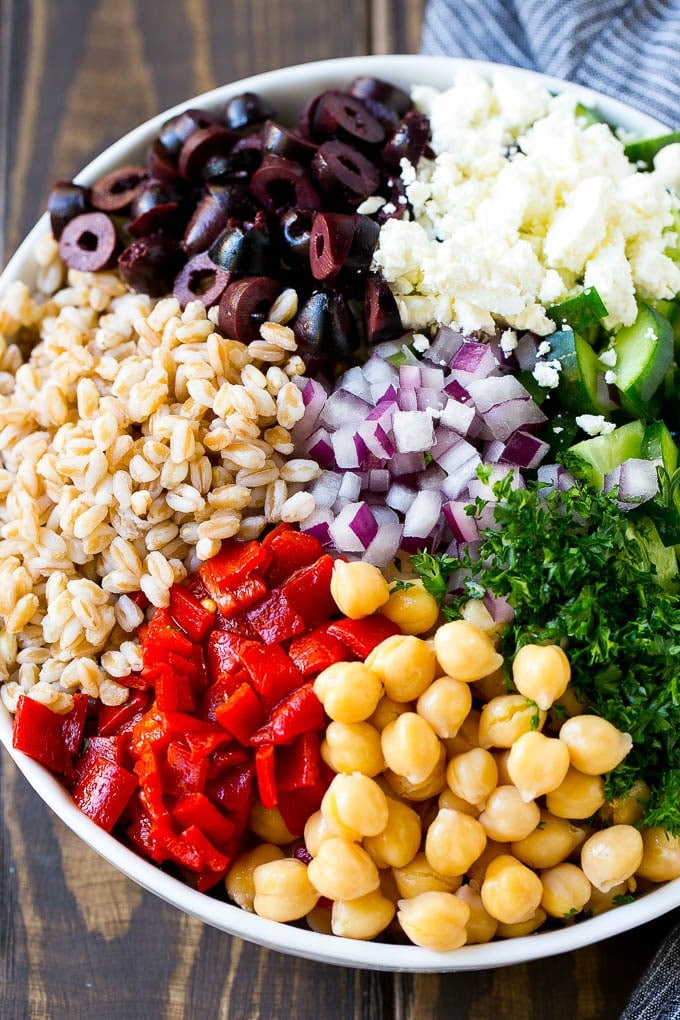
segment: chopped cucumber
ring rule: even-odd
[[[624,327],[614,336],[612,344],[617,354],[616,367],[617,387],[620,393],[622,406],[630,415],[647,420],[656,417],[655,397],[673,360],[674,348],[673,329],[668,321],[648,305],[640,302],[636,321],[630,326]]]
[[[581,333],[590,326],[599,322],[608,314],[605,306],[597,290],[593,287],[589,287],[577,294],[547,309],[547,314],[555,323],[558,328],[567,323],[575,332]]]
[[[641,458],[661,463],[669,475],[673,474],[678,464],[678,448],[666,425],[661,421],[657,421],[650,424],[645,428],[641,448]]]
[[[557,455],[566,452],[571,446],[579,431],[574,415],[563,411],[559,411],[550,417],[541,434],[541,438],[550,445],[550,458],[555,459]]]
[[[589,483],[600,490],[604,487],[604,475],[630,458],[640,458],[645,431],[644,423],[636,420],[615,429],[610,433],[593,437],[571,446],[571,453],[580,459],[583,463],[578,473]]]
[[[654,159],[658,152],[667,145],[680,142],[680,132],[672,132],[664,135],[651,138],[633,141],[625,146],[624,151],[627,158],[634,163],[641,163],[652,169]]]
[[[678,561],[674,548],[664,546],[656,526],[647,515],[636,518],[635,522],[630,524],[631,529],[643,543],[643,549],[649,562],[650,567],[653,567],[661,587],[667,589],[676,585],[678,572]]]
[[[587,126],[598,123],[602,123],[603,119],[596,109],[579,102],[575,105],[574,113],[576,118]]]
[[[551,355],[559,361],[561,365],[558,389],[558,397],[563,408],[576,414],[590,413],[595,414],[607,414],[613,409],[613,404],[608,398],[604,375],[596,352],[579,334],[570,329],[564,329],[550,335]]]

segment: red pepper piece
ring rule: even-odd
[[[147,691],[151,685],[148,679],[141,673],[131,673],[127,676],[121,679],[121,683],[128,687],[136,690]]]
[[[317,731],[311,730],[302,734],[289,746],[280,747],[277,752],[276,775],[276,784],[279,791],[288,792],[305,787],[314,787],[320,782],[320,739]]]
[[[360,659],[365,659],[375,647],[388,637],[401,633],[400,627],[380,614],[375,614],[358,620],[344,619],[331,622],[328,626],[328,632],[346,644],[351,651]]]
[[[208,758],[220,747],[231,740],[230,735],[219,728],[216,727],[214,732],[196,733],[189,733],[185,734],[184,738],[188,747],[192,760],[198,761]]]
[[[71,766],[71,757],[64,740],[64,718],[34,699],[21,694],[19,698],[13,725],[13,747],[25,753],[54,773],[67,773]]]
[[[270,559],[270,552],[257,541],[241,542],[234,538],[223,541],[219,554],[199,565],[198,572],[209,594],[219,606],[221,596],[226,592],[235,590],[254,575],[262,576],[266,570]]]
[[[329,555],[323,555],[312,564],[302,568],[291,575],[282,587],[286,597],[305,622],[306,628],[311,629],[326,621],[337,613],[337,607],[331,595],[330,588],[333,560]]]
[[[241,666],[240,654],[242,649],[253,642],[237,634],[220,630],[213,630],[209,636],[207,646],[207,663],[209,675],[213,681],[217,681],[236,671]]]
[[[278,802],[278,798],[276,782],[276,770],[273,744],[267,744],[257,748],[255,756],[255,769],[260,799],[264,808],[273,808]]]
[[[160,841],[163,848],[167,853],[168,858],[174,861],[182,867],[192,872],[199,872],[203,870],[204,863],[202,854],[198,848],[192,844],[187,842],[183,837],[169,831],[164,833]]]
[[[228,618],[240,614],[261,599],[268,591],[266,584],[260,577],[250,577],[243,581],[237,588],[225,590],[220,594],[215,596],[215,600],[223,617]]]
[[[73,799],[83,812],[105,830],[110,833],[124,810],[138,783],[136,776],[116,763],[97,754],[93,754],[86,768],[72,791]]]
[[[138,776],[140,787],[140,800],[146,812],[153,822],[167,828],[170,824],[170,816],[164,800],[164,792],[161,780],[159,764],[153,752],[147,749],[134,766],[134,773]]]
[[[155,685],[156,700],[160,710],[164,712],[183,712],[190,713],[195,709],[195,702],[193,692],[189,678],[167,667],[156,676]]]
[[[201,642],[213,627],[215,620],[215,613],[206,609],[190,590],[185,587],[175,584],[170,589],[169,614],[176,625],[194,642]]]
[[[245,639],[255,640],[257,635],[248,621],[245,611],[229,617],[224,616],[218,611],[215,615],[215,630],[230,632],[236,634]]]
[[[192,660],[194,668],[193,676],[191,681],[193,691],[195,695],[201,694],[210,684],[210,677],[208,673],[207,664],[204,650],[202,645],[196,644],[192,649]]]
[[[199,707],[199,714],[203,719],[216,722],[216,711],[239,686],[243,681],[248,679],[248,675],[244,670],[240,669],[232,674],[228,674],[213,683],[201,696]]]
[[[248,642],[240,652],[241,662],[250,675],[252,685],[260,696],[266,709],[276,704],[287,694],[303,682],[303,677],[291,659],[281,646],[276,644],[267,646]]]
[[[250,762],[251,758],[250,752],[241,746],[234,745],[220,750],[214,753],[209,760],[209,778],[213,779],[237,766]]]
[[[159,661],[165,661],[166,652],[172,651],[186,658],[190,657],[192,645],[190,640],[175,625],[167,609],[157,608],[154,612],[149,622],[141,628],[139,634],[142,645],[142,653],[143,661],[152,665]]]
[[[329,783],[321,782],[313,787],[302,787],[294,791],[285,792],[280,790],[278,800],[278,808],[285,825],[291,834],[296,837],[302,835],[307,821],[311,814],[318,810],[327,787]]]
[[[167,749],[166,758],[162,772],[162,781],[165,793],[171,796],[178,797],[189,793],[202,792],[205,786],[208,774],[208,763],[205,759],[198,761],[192,758],[189,749],[176,741],[171,741]]]
[[[196,848],[201,855],[203,861],[202,868],[215,872],[223,872],[229,864],[228,858],[217,849],[197,826],[191,825],[181,832],[180,837],[184,842]]]
[[[119,735],[107,736],[96,735],[88,738],[87,747],[83,754],[90,752],[94,752],[111,761],[122,764],[125,756],[124,747],[124,742]]]
[[[248,683],[242,683],[228,698],[226,702],[215,709],[216,722],[226,730],[242,744],[247,745],[251,736],[262,724],[264,717],[264,709],[256,693]]]
[[[327,625],[323,625],[310,632],[294,638],[289,647],[289,655],[305,677],[315,676],[333,663],[340,661],[347,661],[354,657],[346,645],[336,637],[328,633]]]
[[[270,742],[276,744],[289,744],[303,732],[324,728],[326,721],[324,710],[313,689],[313,683],[308,682],[290,693],[278,703],[271,713],[269,722],[253,734],[250,740],[251,745],[258,746]]]
[[[175,820],[183,829],[191,825],[198,827],[208,838],[218,846],[226,844],[234,834],[235,826],[204,794],[198,792],[188,794],[177,800],[172,809],[172,815]]]
[[[278,586],[297,570],[313,563],[323,555],[323,549],[320,543],[315,537],[293,529],[288,524],[274,530],[263,542],[267,547],[271,554],[272,559],[266,573],[265,578],[270,588]]]
[[[149,698],[148,693],[141,691],[134,691],[123,705],[115,706],[107,706],[99,703],[97,710],[97,731],[99,736],[109,736],[118,733],[123,725],[135,717],[140,711],[144,711],[148,707]]]
[[[89,701],[88,695],[83,693],[73,695],[73,707],[69,712],[62,716],[62,731],[65,748],[71,754],[77,754],[81,748]]]
[[[252,628],[265,644],[281,643],[303,632],[306,628],[306,623],[291,603],[285,592],[281,589],[275,589],[270,594],[247,613],[247,618]]]
[[[254,801],[253,783],[255,770],[252,762],[247,762],[222,773],[217,779],[210,781],[207,786],[206,793],[210,800],[220,805],[223,810],[236,815],[247,814]]]
[[[159,836],[153,822],[142,810],[138,815],[126,828],[125,832],[132,845],[143,855],[160,864],[168,859],[168,855],[166,851],[162,840]]]

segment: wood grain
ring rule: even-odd
[[[381,974],[321,965],[264,950],[201,925],[130,882],[78,841],[35,795],[3,752],[0,756],[0,782],[3,794],[0,836],[0,1010],[1,1020],[192,1020],[266,1020],[289,1016],[299,1020],[423,1020],[489,1020],[568,1020],[608,1020],[617,1016],[663,934],[678,920],[676,914],[581,952],[496,971],[442,975]],[[186,97],[249,74],[302,61],[370,52],[417,52],[424,0],[245,0],[0,0],[0,253],[9,254],[37,218],[54,178],[72,175],[95,154],[140,121]]]

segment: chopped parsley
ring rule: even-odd
[[[412,571],[420,577],[426,591],[441,605],[448,592],[449,579],[457,565],[457,559],[448,555],[435,555],[422,551],[411,557],[410,566]]]

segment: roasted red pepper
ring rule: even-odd
[[[335,662],[350,660],[353,656],[346,645],[328,632],[328,625],[324,624],[310,632],[300,636],[291,641],[289,648],[289,655],[305,677],[314,676]]]
[[[321,729],[325,724],[325,714],[322,706],[313,689],[313,683],[309,682],[296,689],[278,703],[270,715],[269,722],[254,733],[249,741],[254,747],[265,743],[288,744],[301,734],[311,730]]]
[[[282,589],[287,599],[303,619],[307,628],[313,628],[326,621],[337,612],[337,607],[332,597],[330,587],[333,565],[333,559],[328,555],[323,555],[313,563],[296,571],[282,584]]]
[[[247,745],[253,733],[262,725],[264,718],[264,711],[261,701],[249,683],[242,683],[228,698],[226,702],[216,708],[215,717],[218,723],[242,744]]]
[[[284,649],[278,645],[267,646],[253,643],[249,643],[240,653],[241,662],[250,676],[250,681],[267,708],[276,704],[289,692],[302,684],[304,678]]]
[[[176,625],[181,628],[193,642],[199,642],[203,640],[214,626],[215,618],[215,613],[205,608],[190,590],[180,585],[173,585],[170,591],[169,614]]]
[[[323,548],[317,539],[310,535],[294,530],[289,524],[281,524],[264,539],[262,544],[266,547],[271,555],[271,561],[266,573],[266,580],[269,587],[273,588],[280,584],[293,573],[299,569],[313,563],[323,555]]]
[[[90,757],[87,765],[72,791],[73,798],[84,813],[109,833],[122,814],[137,786],[137,777],[118,764],[94,752]]]
[[[344,618],[333,622],[328,625],[328,633],[342,641],[358,659],[365,659],[375,647],[385,639],[401,632],[397,624],[378,613],[358,620]]]
[[[183,829],[191,825],[198,827],[212,841],[219,847],[228,842],[234,834],[236,826],[202,793],[196,792],[184,796],[178,799],[174,805],[171,812],[173,817]]]
[[[268,808],[275,807],[278,801],[276,778],[275,751],[273,744],[267,744],[258,747],[255,756],[255,768],[259,794],[263,807]]]
[[[23,695],[19,697],[13,728],[13,747],[25,753],[42,764],[51,772],[61,774],[69,773],[71,767],[71,753],[67,744],[72,745],[73,739],[68,716],[58,714],[35,699]]]

